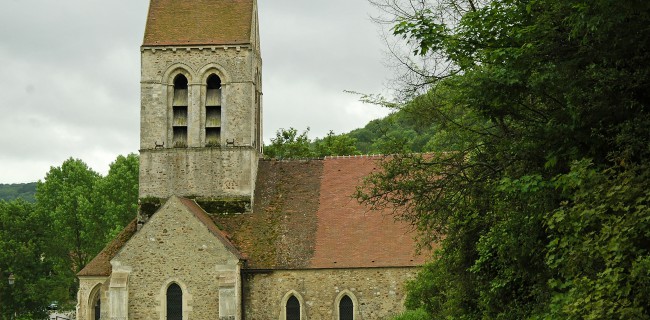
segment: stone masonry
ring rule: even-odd
[[[409,267],[402,268],[370,268],[291,270],[276,270],[271,273],[253,273],[245,274],[245,286],[243,290],[246,319],[282,319],[282,313],[286,294],[292,292],[300,299],[303,310],[303,319],[334,320],[338,319],[337,309],[339,300],[343,293],[355,300],[355,319],[359,320],[382,319],[398,314],[403,311],[403,305],[405,294],[405,282],[415,276],[419,268]]]

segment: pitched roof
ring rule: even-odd
[[[392,218],[389,211],[375,211],[358,203],[352,196],[364,177],[378,169],[378,157],[354,157],[350,158],[329,158],[322,160],[291,160],[287,161],[263,160],[259,162],[253,210],[251,214],[208,214],[193,200],[178,198],[233,254],[247,261],[246,269],[288,269],[420,266],[426,262],[428,253],[416,254],[416,242],[409,226]],[[132,222],[121,234],[98,255],[79,275],[109,275],[111,270],[110,261],[135,232],[135,222]]]
[[[76,275],[81,276],[108,276],[111,274],[112,268],[110,261],[136,232],[137,228],[137,219],[133,219],[120,233],[115,239],[111,242],[89,263]]]
[[[388,211],[371,211],[365,206],[358,203],[352,196],[364,177],[378,168],[378,158],[368,157],[350,158],[328,158],[324,160],[282,161],[260,161],[258,168],[253,214],[235,215],[211,215],[219,227],[231,234],[234,245],[249,256],[247,267],[253,269],[287,269],[419,266],[426,262],[427,254],[417,255],[414,234],[406,224],[394,220]]]
[[[167,0],[151,0],[145,31],[143,46],[190,45],[210,45],[247,44],[251,43],[251,31],[253,18],[254,0],[197,0],[189,1]]]

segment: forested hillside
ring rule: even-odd
[[[36,182],[29,183],[5,184],[0,184],[0,200],[13,200],[19,198],[29,202],[34,202],[35,200],[34,195],[36,191]]]

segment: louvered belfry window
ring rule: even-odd
[[[174,79],[174,89],[172,105],[173,119],[172,118],[173,138],[173,147],[187,147],[188,123],[188,81],[186,77],[179,73]]]
[[[221,108],[222,100],[221,80],[216,74],[212,74],[207,78],[206,101],[205,105],[206,111],[206,121],[205,126],[206,146],[220,146],[221,136]]]
[[[178,284],[173,283],[169,286],[167,290],[166,305],[167,310],[166,311],[167,315],[166,320],[183,320],[182,299],[182,294],[183,296],[182,290]]]
[[[354,306],[352,301],[350,297],[346,295],[340,300],[339,305],[339,320],[353,320],[353,316]]]
[[[287,301],[286,306],[286,320],[300,320],[300,304],[298,300],[295,296],[291,296]]]

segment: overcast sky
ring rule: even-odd
[[[69,157],[81,159],[97,172],[106,174],[110,163],[119,155],[137,152],[139,144],[139,109],[140,51],[149,0],[3,0],[0,15],[0,129],[0,183],[32,182],[43,178],[51,166],[59,166]],[[364,0],[303,1],[299,0],[258,0],[263,63],[264,135],[267,142],[279,128],[295,127],[300,130],[310,127],[310,138],[321,137],[331,129],[340,134],[364,126],[368,121],[387,115],[387,110],[360,103],[357,96],[343,92],[347,90],[368,93],[386,93],[385,85],[391,76],[384,64],[384,51],[379,29],[370,19],[374,9]]]

